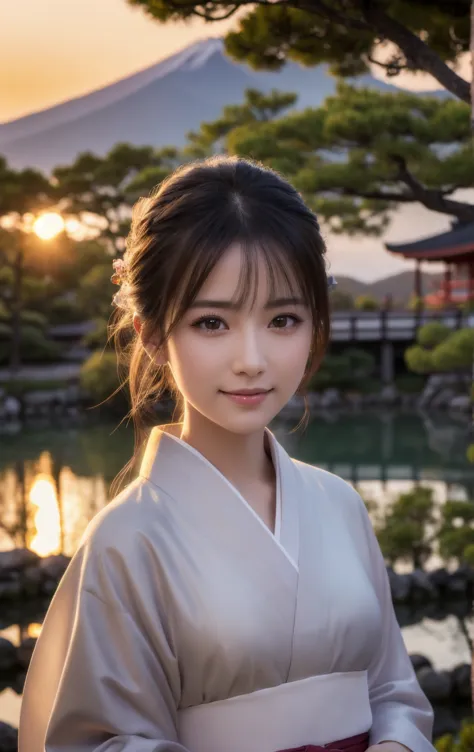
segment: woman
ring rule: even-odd
[[[320,363],[328,341],[329,323],[325,248],[316,218],[293,188],[277,174],[245,160],[217,158],[181,168],[135,208],[127,252],[116,268],[119,355],[131,354],[128,375],[136,433],[135,460],[141,461],[138,476],[91,522],[51,604],[27,676],[20,728],[20,752],[273,752],[298,748],[318,750],[323,745],[351,752],[431,752],[432,711],[417,682],[394,615],[384,562],[363,503],[353,488],[334,475],[290,458],[267,426],[294,393],[303,388]],[[165,387],[173,391],[182,411],[180,422],[147,431],[154,405]]]

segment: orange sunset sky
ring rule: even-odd
[[[236,21],[231,20],[217,24],[205,24],[198,19],[191,24],[177,24],[162,26],[148,18],[139,8],[132,8],[123,0],[0,0],[0,122],[4,122],[90,91],[150,65],[203,37],[223,35]],[[396,80],[412,88],[435,88],[437,84],[426,77],[413,77]],[[467,60],[462,74],[469,76]]]
[[[0,0],[0,124],[94,90],[155,63],[197,40],[211,36],[221,36],[237,22],[231,20],[218,24],[205,24],[198,20],[191,24],[160,25],[150,19],[138,8],[132,8],[122,0]],[[381,238],[328,237],[331,270],[337,274],[346,274],[368,281],[411,268],[411,263],[384,251]],[[423,208],[417,203],[395,211],[385,239],[392,241],[409,240],[443,231],[449,227],[449,217]],[[438,84],[427,76],[404,76],[390,82],[412,89],[423,90],[438,88]],[[467,79],[471,77],[471,67],[467,57],[460,73]],[[381,76],[380,69],[375,69],[374,75]],[[435,264],[430,270],[437,271]]]

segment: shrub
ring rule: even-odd
[[[108,351],[97,350],[86,360],[82,366],[80,373],[80,382],[81,386],[95,403],[100,403],[112,396],[119,386],[119,379],[117,369],[117,360],[114,352]]]

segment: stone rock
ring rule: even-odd
[[[323,409],[327,409],[333,407],[339,406],[342,404],[341,397],[340,393],[338,389],[331,388],[324,391],[321,396],[320,401],[320,405]]]
[[[450,574],[447,587],[447,594],[457,597],[464,596],[468,588],[468,580],[466,574],[466,572],[460,569]]]
[[[412,588],[412,597],[417,601],[424,601],[436,598],[438,597],[438,590],[430,579],[427,573],[419,569],[415,569],[411,574]]]
[[[387,571],[391,590],[392,598],[394,603],[405,603],[410,599],[412,588],[412,579],[410,574],[404,574],[400,575],[394,572],[392,568],[388,566]]]
[[[7,419],[15,419],[19,417],[21,413],[21,404],[19,400],[15,397],[9,394],[3,401],[3,410],[4,414]]]
[[[453,690],[458,698],[461,699],[471,701],[471,666],[467,664],[461,664],[453,669],[452,672]]]
[[[41,594],[41,587],[44,580],[44,575],[39,566],[34,566],[26,568],[23,573],[22,584],[25,595],[34,596]]]
[[[436,394],[432,398],[429,403],[429,407],[432,409],[442,409],[448,407],[452,399],[456,396],[456,392],[451,388],[447,387],[442,389]]]
[[[0,576],[8,572],[15,571],[20,571],[37,563],[40,557],[35,553],[25,548],[19,548],[9,551],[0,551]]]
[[[453,681],[450,673],[446,671],[441,671],[437,672],[433,669],[429,667],[422,667],[417,673],[417,677],[422,690],[425,694],[430,702],[444,702],[450,698],[453,685]]]
[[[0,637],[0,672],[7,672],[12,670],[17,664],[17,652],[15,647],[9,640]]]
[[[418,672],[422,668],[429,667],[427,668],[432,668],[432,664],[428,658],[422,655],[418,654],[410,654],[410,659],[415,672]]]
[[[46,577],[53,580],[58,583],[65,571],[70,561],[69,558],[61,554],[57,555],[52,555],[41,559],[39,563],[39,568],[44,577]]]
[[[382,389],[379,394],[379,401],[383,403],[392,405],[398,402],[400,397],[399,393],[395,385],[387,384]]]
[[[32,654],[36,644],[37,638],[29,637],[24,639],[20,645],[17,649],[17,661],[20,666],[25,669],[28,669]]]
[[[18,731],[8,724],[0,721],[0,752],[17,752],[18,740]]]
[[[469,395],[457,395],[451,399],[448,406],[450,410],[468,412],[472,409],[472,404],[471,399]]]
[[[428,576],[434,586],[439,590],[443,590],[447,587],[449,583],[450,575],[446,568],[438,568],[438,569],[431,571]]]
[[[12,600],[16,599],[20,597],[22,593],[22,586],[21,582],[17,579],[8,579],[4,580],[0,580],[0,600]]]
[[[357,410],[363,406],[364,402],[363,396],[360,393],[352,392],[346,394],[346,400],[348,404],[352,409]]]
[[[315,392],[310,392],[306,395],[306,399],[309,409],[318,409],[320,406],[320,397],[319,393]]]
[[[460,728],[460,723],[457,721],[452,709],[443,705],[435,706],[435,709],[433,731],[433,736],[435,739],[441,736],[448,734],[457,735]]]

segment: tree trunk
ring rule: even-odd
[[[22,301],[23,256],[18,250],[13,267],[14,278],[13,283],[13,292],[11,308],[11,327],[12,331],[11,338],[11,345],[10,368],[12,377],[16,377],[21,365],[21,323]]]

